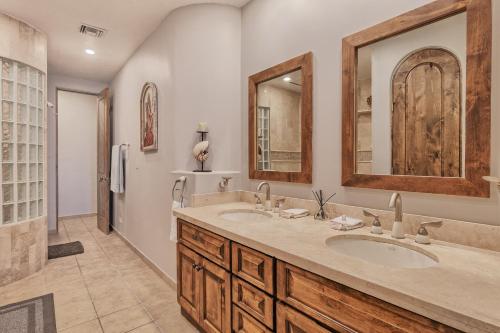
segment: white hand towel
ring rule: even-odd
[[[111,166],[111,170],[110,189],[115,193],[124,193],[124,170],[123,155],[121,145],[113,145],[112,147]]]
[[[177,242],[177,217],[173,215],[173,210],[176,208],[181,208],[181,203],[177,201],[174,200],[172,203],[171,223],[170,238],[171,241],[176,242]]]
[[[309,211],[307,209],[293,208],[291,209],[287,209],[282,211],[280,215],[280,217],[288,218],[290,219],[304,217],[309,215]]]
[[[360,228],[364,226],[364,224],[362,220],[351,217],[343,216],[339,216],[330,221],[331,223],[331,227],[336,230],[346,231],[355,229]]]

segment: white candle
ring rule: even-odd
[[[198,124],[198,128],[197,130],[201,132],[207,132],[208,130],[208,126],[206,122],[199,122]]]

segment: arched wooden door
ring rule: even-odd
[[[449,51],[437,48],[427,48],[413,52],[402,60],[394,72],[392,81],[393,103],[392,126],[392,175],[405,175],[458,177],[462,176],[461,157],[461,110],[460,91],[461,81],[460,65],[457,58]]]

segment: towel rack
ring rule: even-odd
[[[184,193],[186,185],[187,179],[185,176],[181,176],[175,181],[172,190],[172,200],[175,200],[175,193],[176,191],[180,191],[179,200],[181,207],[183,207]],[[178,183],[179,184],[181,185],[181,188],[177,188]]]

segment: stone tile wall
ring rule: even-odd
[[[47,242],[48,234],[46,216],[38,219],[29,221],[0,226],[0,286],[22,279],[42,269],[47,264],[47,254],[48,248]]]

